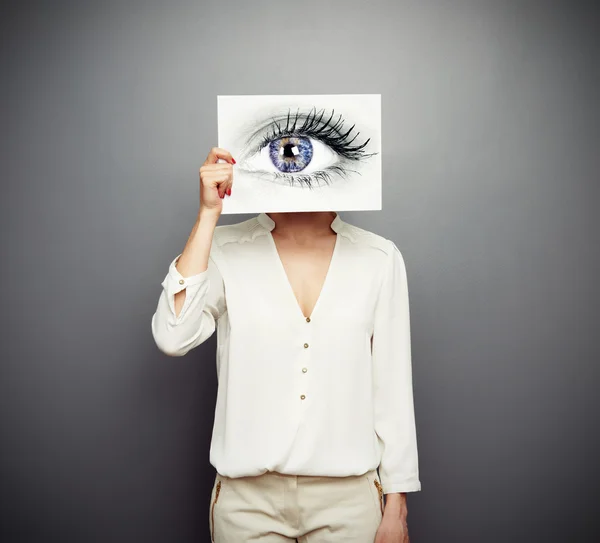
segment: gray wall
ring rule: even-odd
[[[1,15],[2,179],[1,215],[2,249],[0,536],[3,542],[120,543],[208,542],[208,499],[214,473],[207,459],[215,398],[214,340],[179,360],[162,356],[153,343],[149,325],[169,262],[183,247],[197,211],[197,171],[216,138],[216,94],[375,93],[383,94],[384,211],[342,214],[346,220],[395,240],[407,260],[412,316],[415,395],[423,491],[409,496],[409,522],[413,543],[584,542],[593,540],[599,490],[598,314],[600,265],[599,220],[598,9],[592,2],[371,1],[221,2],[51,2],[4,7]],[[246,219],[224,216],[223,223]]]

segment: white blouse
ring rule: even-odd
[[[177,256],[170,265],[152,322],[153,336],[160,350],[171,356],[182,356],[206,340],[217,330],[217,363],[218,391],[209,460],[219,474],[230,477],[252,476],[271,471],[295,475],[351,476],[378,468],[384,493],[420,491],[413,396],[407,275],[403,258],[393,241],[346,223],[337,214],[331,226],[337,235],[332,260],[320,295],[310,318],[304,316],[292,290],[271,233],[276,223],[265,213],[240,223],[216,227],[207,271],[185,278],[176,269]],[[174,294],[187,288],[185,303],[178,317],[174,309]]]

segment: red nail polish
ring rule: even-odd
[[[236,162],[234,158],[232,158],[233,165],[234,164],[236,164]]]
[[[226,192],[228,193],[226,194],[230,196],[231,194],[231,188],[228,188]]]

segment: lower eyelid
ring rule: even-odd
[[[282,173],[260,170],[244,170],[249,174],[255,176],[260,180],[269,183],[295,188],[322,188],[334,183],[339,179],[344,178],[347,172],[344,168],[336,167],[331,169],[331,171],[321,170],[307,174],[295,173],[297,174]]]
[[[289,174],[275,174],[275,179],[286,179],[288,184],[294,185],[295,183],[301,186],[308,186],[312,188],[321,188],[337,182],[331,177],[344,178],[350,171],[338,166],[334,167],[329,169],[319,171],[304,175],[298,174],[293,175]],[[306,181],[307,178],[310,181]]]

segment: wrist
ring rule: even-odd
[[[390,493],[385,495],[385,499],[384,516],[391,516],[397,518],[406,518],[407,513],[406,498],[406,493]]]
[[[197,218],[197,222],[206,223],[216,225],[221,214],[219,210],[207,208],[201,206],[199,210]]]

